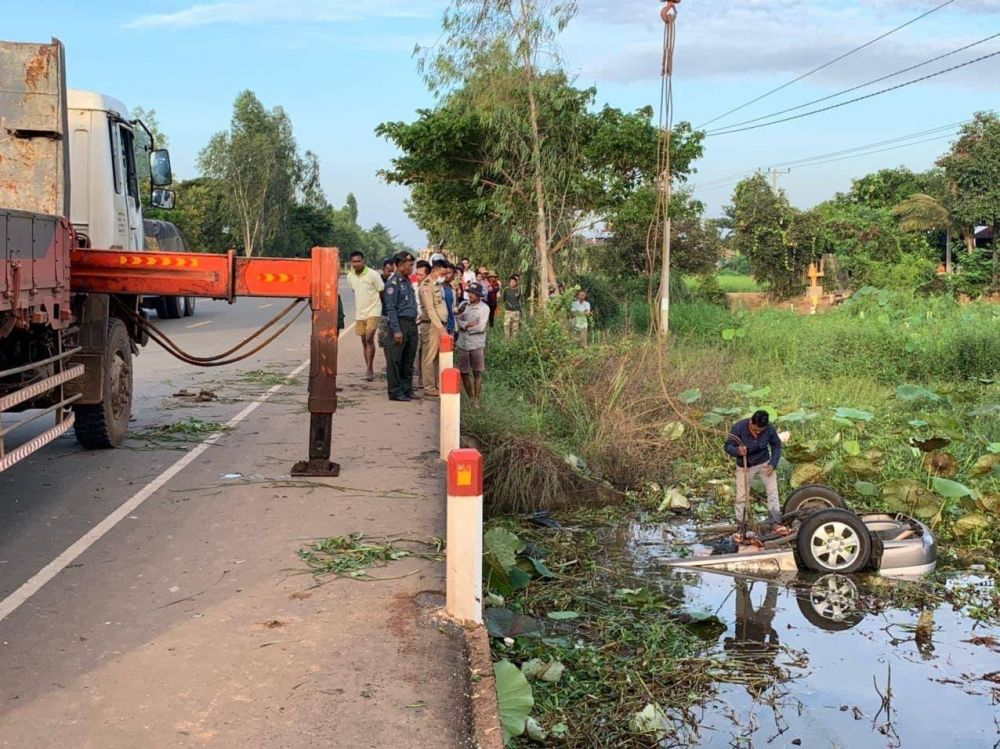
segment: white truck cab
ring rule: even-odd
[[[71,185],[70,194],[70,219],[86,247],[103,249],[142,250],[144,245],[140,189],[140,168],[136,148],[136,128],[144,127],[140,122],[132,120],[126,106],[119,100],[94,92],[69,89],[67,93]],[[150,169],[153,173],[153,185],[170,184],[169,159],[164,151],[151,151]],[[173,205],[173,191],[153,187],[153,206],[167,208]]]

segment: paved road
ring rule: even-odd
[[[0,476],[0,747],[240,747],[410,747],[416,749],[468,746],[469,679],[461,633],[436,618],[445,593],[443,563],[414,556],[398,561],[368,582],[334,579],[317,588],[296,554],[311,539],[361,533],[370,538],[432,539],[444,536],[444,489],[436,454],[437,424],[432,403],[387,403],[384,382],[364,383],[359,338],[350,333],[341,344],[340,407],[334,423],[334,457],[344,466],[339,480],[289,480],[289,467],[305,455],[308,423],[304,374],[282,387],[280,375],[303,371],[308,353],[308,323],[305,318],[261,355],[233,367],[199,371],[176,363],[151,346],[137,359],[133,434],[124,449],[85,453],[68,436]],[[204,302],[194,318],[163,323],[182,346],[202,355],[226,349],[280,309],[282,303],[245,300],[234,306]],[[194,418],[231,427],[211,442],[202,433],[173,442],[154,430]],[[195,404],[175,393],[211,389],[220,400]]]
[[[154,429],[190,418],[225,423],[268,387],[276,376],[290,371],[308,358],[308,310],[289,331],[258,355],[238,364],[214,369],[197,369],[177,361],[156,344],[150,343],[135,360],[134,405],[130,439],[125,449],[95,452],[82,450],[71,433],[0,475],[0,600],[5,598],[179,458],[185,443],[145,437]],[[217,301],[200,300],[194,317],[154,322],[187,351],[202,356],[221,352],[258,328],[286,305],[288,300],[243,299],[232,305]],[[173,395],[184,389],[197,393],[203,388],[220,394],[223,402],[199,403]],[[353,319],[353,301],[345,299],[346,319]],[[303,415],[302,451],[305,458],[307,417]],[[201,441],[207,434],[192,436],[192,444]],[[17,438],[28,439],[34,432],[27,430]],[[262,376],[246,374],[259,371],[268,373]],[[295,387],[305,388],[303,377]]]

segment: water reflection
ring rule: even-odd
[[[736,747],[1000,747],[1000,685],[989,678],[1000,670],[1000,654],[988,645],[1000,642],[1000,627],[985,625],[970,618],[960,606],[922,599],[910,583],[858,576],[781,573],[767,577],[673,569],[662,562],[679,554],[691,538],[691,529],[638,523],[618,529],[611,543],[632,561],[631,572],[680,606],[715,612],[725,621],[726,631],[709,645],[706,654],[722,663],[716,697],[694,713],[672,717],[675,725],[687,721],[687,728],[664,743],[671,746]]]

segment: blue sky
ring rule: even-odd
[[[228,126],[233,97],[242,89],[253,89],[267,106],[281,105],[290,113],[299,145],[320,155],[324,189],[333,204],[342,204],[348,191],[357,194],[362,224],[384,223],[404,241],[421,246],[425,238],[404,214],[405,190],[383,185],[375,175],[393,156],[393,147],[375,137],[372,129],[383,120],[411,119],[415,110],[433,103],[413,65],[413,46],[434,44],[445,2],[435,0],[162,0],[154,5],[103,1],[37,0],[31,4],[7,2],[3,11],[3,39],[41,42],[55,35],[66,44],[70,86],[99,90],[135,105],[155,109],[170,141],[175,168],[181,177],[194,176],[196,155],[213,133]],[[944,0],[686,0],[680,5],[675,70],[675,118],[700,124],[939,4]],[[722,178],[762,166],[871,143],[964,120],[975,111],[999,107],[1000,56],[924,83],[827,113],[760,130],[711,138],[694,181],[711,214],[718,214],[733,189]],[[565,62],[582,86],[596,85],[599,102],[630,109],[658,101],[662,25],[656,0],[579,0],[580,14],[561,39]],[[785,109],[889,73],[1000,32],[1000,0],[955,0],[951,5],[866,50],[719,122],[719,126]],[[946,131],[938,141],[781,174],[781,183],[794,203],[806,207],[848,187],[851,178],[885,166],[928,167],[949,145]],[[888,82],[887,86],[1000,49],[1000,38]]]

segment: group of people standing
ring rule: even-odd
[[[466,257],[456,266],[442,254],[432,255],[429,261],[417,261],[411,252],[401,252],[383,261],[381,273],[367,267],[363,253],[353,252],[347,278],[356,298],[356,331],[362,340],[368,382],[375,379],[374,362],[376,345],[384,349],[389,400],[407,402],[416,399],[415,390],[422,389],[425,397],[439,397],[438,362],[441,337],[446,334],[454,336],[459,368],[466,393],[475,403],[481,398],[487,329],[494,325],[498,309],[501,305],[506,336],[516,336],[520,329],[521,295],[518,275],[512,276],[501,293],[498,276],[484,268],[475,273]]]

